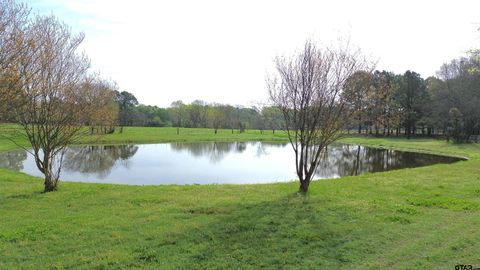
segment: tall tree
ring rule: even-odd
[[[307,41],[302,51],[290,57],[282,56],[275,58],[277,72],[267,80],[270,97],[274,105],[281,110],[284,117],[287,134],[295,154],[295,165],[300,184],[300,192],[304,193],[308,191],[308,188],[320,161],[321,154],[327,146],[339,138],[348,118],[347,100],[342,96],[346,80],[360,70],[369,70],[368,63],[358,51],[353,51],[347,46],[341,46],[337,48],[318,48],[312,41]]]
[[[448,132],[447,139],[451,136],[455,142],[459,143],[464,141],[465,137],[463,125],[463,116],[459,109],[454,107],[454,108],[450,109],[449,112],[449,120],[450,124]]]
[[[262,109],[261,113],[264,119],[265,127],[266,128],[272,130],[272,133],[275,134],[275,130],[283,128],[284,124],[283,123],[283,117],[281,111],[277,107],[273,106],[264,106]]]
[[[214,129],[214,133],[217,134],[219,128],[220,128],[225,125],[227,118],[226,120],[225,108],[219,104],[213,104],[213,106],[209,107],[207,117],[210,127]]]
[[[117,103],[115,90],[116,86],[114,83],[102,79],[96,74],[88,76],[80,86],[80,90],[86,103],[90,105],[91,116],[88,123],[92,135],[94,132],[106,134],[114,132],[114,127],[117,122],[119,112],[119,108]]]
[[[119,109],[119,123],[121,127],[120,129],[122,133],[123,132],[123,128],[124,126],[133,125],[133,124],[135,117],[135,108],[139,103],[135,96],[133,94],[126,91],[118,92],[120,91],[116,90],[115,89],[116,99]]]
[[[187,126],[188,116],[188,111],[186,105],[180,100],[172,102],[169,109],[172,121],[173,126],[177,126],[177,134],[179,134],[179,128]]]
[[[358,71],[348,78],[345,85],[344,98],[346,99],[347,105],[351,111],[354,120],[350,122],[358,127],[357,128],[358,134],[361,134],[363,127],[366,121],[368,105],[368,98],[370,90],[372,83],[373,77],[371,73],[366,71]]]
[[[19,92],[15,84],[18,80],[17,66],[15,64],[20,61],[22,54],[22,40],[29,24],[28,20],[30,13],[30,9],[24,4],[17,3],[12,0],[0,0],[0,123],[11,117],[11,113],[8,109],[8,104],[14,99],[18,97]]]
[[[89,61],[86,56],[76,51],[84,38],[83,34],[73,35],[69,27],[52,16],[36,16],[16,41],[19,46],[19,56],[10,70],[14,76],[11,82],[16,91],[15,99],[11,99],[9,110],[15,113],[15,122],[22,128],[22,133],[31,144],[31,148],[25,149],[33,155],[38,169],[45,175],[44,188],[46,192],[53,191],[57,189],[61,168],[61,161],[67,145],[77,141],[82,136],[88,133],[84,126],[92,118],[92,107],[84,97],[85,91],[81,86],[85,86],[86,75],[89,65]]]
[[[371,94],[370,96],[373,101],[371,104],[371,112],[372,120],[376,135],[379,135],[381,129],[384,135],[386,132],[389,136],[391,126],[396,122],[394,117],[396,113],[398,113],[396,101],[394,97],[395,91],[397,90],[395,82],[395,76],[393,73],[385,71],[375,71],[372,82],[372,87],[370,88]]]
[[[426,84],[419,74],[411,71],[406,71],[402,77],[398,77],[399,81],[399,90],[397,93],[397,99],[402,108],[403,115],[403,119],[405,131],[407,138],[411,138],[411,134],[415,132],[416,126],[417,121],[422,117],[423,109],[423,105],[428,98],[428,93],[426,90]]]
[[[443,117],[448,118],[448,113],[451,108],[456,108],[460,111],[463,118],[463,126],[465,134],[480,134],[480,106],[477,105],[480,103],[480,73],[480,53],[477,51],[472,51],[468,56],[453,60],[449,64],[444,64],[438,74],[443,83],[441,88],[439,88],[439,95],[434,97],[434,101],[438,102],[438,98],[443,98],[441,101],[446,108],[441,112]]]
[[[205,128],[207,124],[207,114],[208,108],[206,102],[200,100],[196,100],[191,103],[190,107],[190,118],[192,125],[192,127],[201,127]]]

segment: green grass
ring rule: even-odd
[[[178,142],[233,141],[258,141],[281,142],[287,142],[287,138],[286,133],[279,131],[274,133],[270,130],[261,131],[259,130],[247,130],[241,133],[237,130],[223,129],[219,129],[216,135],[213,129],[195,128],[180,128],[177,135],[177,128],[162,128],[140,127],[125,127],[122,134],[118,127],[114,134],[98,135],[95,134],[82,137],[79,143],[92,144],[110,144],[147,143]],[[0,151],[8,151],[16,148],[17,146],[6,138],[11,138],[16,142],[23,146],[27,146],[28,142],[25,137],[21,135],[19,127],[11,124],[6,125],[0,125]]]
[[[262,133],[258,130],[247,130],[240,134],[237,129],[233,131],[228,129],[219,129],[216,135],[213,129],[193,128],[179,128],[179,135],[176,128],[160,128],[138,127],[125,127],[122,135],[118,130],[113,134],[109,134],[98,138],[94,136],[86,137],[84,141],[90,142],[93,141],[100,143],[148,143],[171,142],[211,141],[286,141],[287,139],[286,134],[278,131],[274,134],[271,130],[263,131]]]
[[[72,268],[95,269],[256,269],[260,268],[275,269],[455,269],[455,264],[471,264],[480,268],[480,144],[456,145],[434,140],[377,139],[373,138],[351,137],[342,140],[348,143],[359,143],[372,146],[419,150],[468,157],[468,161],[313,182],[306,197],[295,194],[297,183],[254,185],[129,186],[73,183],[62,183],[58,192],[42,194],[42,182],[37,178],[6,170],[0,170],[0,269],[55,269]],[[233,134],[228,130],[222,130],[216,137],[211,130],[182,130],[177,136],[175,129],[127,128],[123,135],[113,134],[102,138],[102,142],[110,143],[209,140],[286,140],[283,134],[274,135],[250,131],[245,134]],[[13,147],[0,139],[0,150],[7,150]]]

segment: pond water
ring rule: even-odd
[[[293,150],[289,144],[276,144],[261,142],[209,142],[205,143],[172,143],[137,145],[111,145],[69,147],[64,158],[61,179],[65,181],[73,181],[141,185],[230,183],[235,184],[289,181],[296,179]],[[439,163],[451,163],[461,159],[435,155],[371,148],[360,146],[336,144],[330,146],[316,173],[315,179],[325,179],[358,174],[424,166]],[[0,153],[0,167],[21,171],[34,176],[43,176],[36,167],[33,157],[22,150],[4,153]]]

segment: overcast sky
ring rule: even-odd
[[[139,0],[132,1],[110,0],[32,0],[27,3],[41,14],[54,14],[71,26],[74,32],[82,31],[87,35],[82,47],[91,59],[93,69],[99,71],[105,77],[116,81],[120,89],[131,92],[144,104],[166,107],[173,101],[182,100],[187,103],[196,99],[247,106],[268,100],[265,86],[265,75],[273,66],[272,58],[278,54],[291,53],[302,45],[308,37],[320,43],[330,44],[340,37],[349,37],[351,42],[378,61],[377,68],[402,73],[409,69],[420,73],[424,78],[434,75],[442,63],[463,55],[467,50],[480,47],[480,1],[404,1],[300,1],[258,0],[220,1],[190,0],[155,1]]]

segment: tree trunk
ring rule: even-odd
[[[48,173],[45,175],[44,188],[44,192],[52,192],[57,190],[57,185],[58,181],[53,178],[50,173]]]
[[[300,180],[300,185],[299,192],[303,194],[307,193],[308,191],[310,180],[304,179],[306,180]]]
[[[56,191],[57,189],[58,178],[57,178],[53,176],[52,167],[52,163],[53,161],[49,158],[50,154],[49,152],[46,152],[44,157],[44,163],[43,172],[45,176],[44,187],[44,192],[49,192]]]

